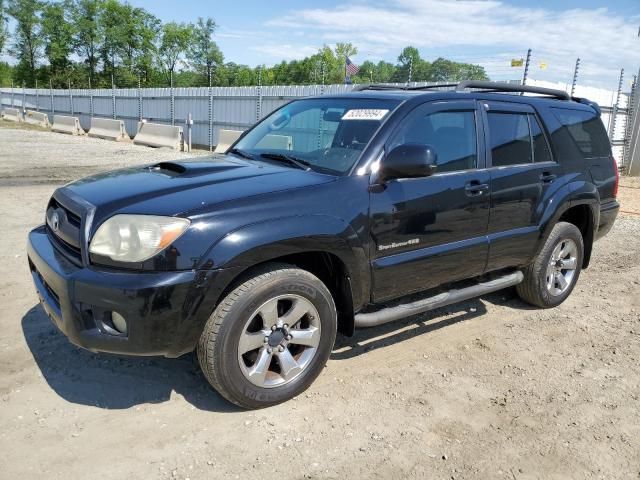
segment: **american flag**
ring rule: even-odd
[[[356,75],[359,71],[360,67],[356,64],[351,61],[349,57],[346,57],[346,71],[348,76],[352,76]]]

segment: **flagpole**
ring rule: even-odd
[[[344,60],[344,84],[347,84],[347,58],[348,58],[346,54],[345,53]]]

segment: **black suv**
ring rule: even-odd
[[[337,331],[350,336],[356,327],[374,326],[513,285],[522,299],[541,308],[559,306],[570,294],[582,269],[588,266],[594,241],[609,231],[617,214],[618,173],[597,104],[554,90],[485,82],[463,82],[450,89],[366,87],[352,93],[295,100],[279,108],[244,134],[223,156],[189,162],[167,162],[110,172],[82,179],[56,190],[47,206],[45,223],[28,234],[29,266],[44,310],[71,342],[92,351],[174,357],[196,350],[206,378],[221,395],[241,407],[257,408],[287,400],[305,390],[320,373],[330,355]]]

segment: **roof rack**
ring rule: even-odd
[[[353,91],[374,90],[406,90],[404,91],[426,90],[451,87],[455,87],[455,91],[460,92],[469,89],[477,89],[489,92],[509,92],[532,93],[549,96],[562,100],[572,100],[571,95],[565,91],[540,87],[486,81],[466,80],[458,83],[428,85],[424,86],[397,86],[385,84],[368,84],[358,85],[354,87]]]
[[[564,91],[560,90],[524,85],[510,84],[499,82],[467,80],[458,83],[455,90],[458,91],[463,91],[469,88],[487,90],[493,92],[508,92],[535,93],[545,95],[557,98],[561,100],[571,100],[572,98],[570,94]]]
[[[456,87],[459,83],[450,83],[446,84],[439,84],[420,86],[401,86],[386,84],[362,84],[354,86],[353,91],[376,90],[397,90],[410,91],[425,90],[441,88],[445,88]]]

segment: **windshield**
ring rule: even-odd
[[[268,116],[236,144],[230,152],[266,161],[282,161],[294,166],[292,160],[313,170],[335,174],[343,174],[349,171],[358,160],[364,149],[379,127],[399,104],[399,100],[348,98],[314,98],[294,101]]]

